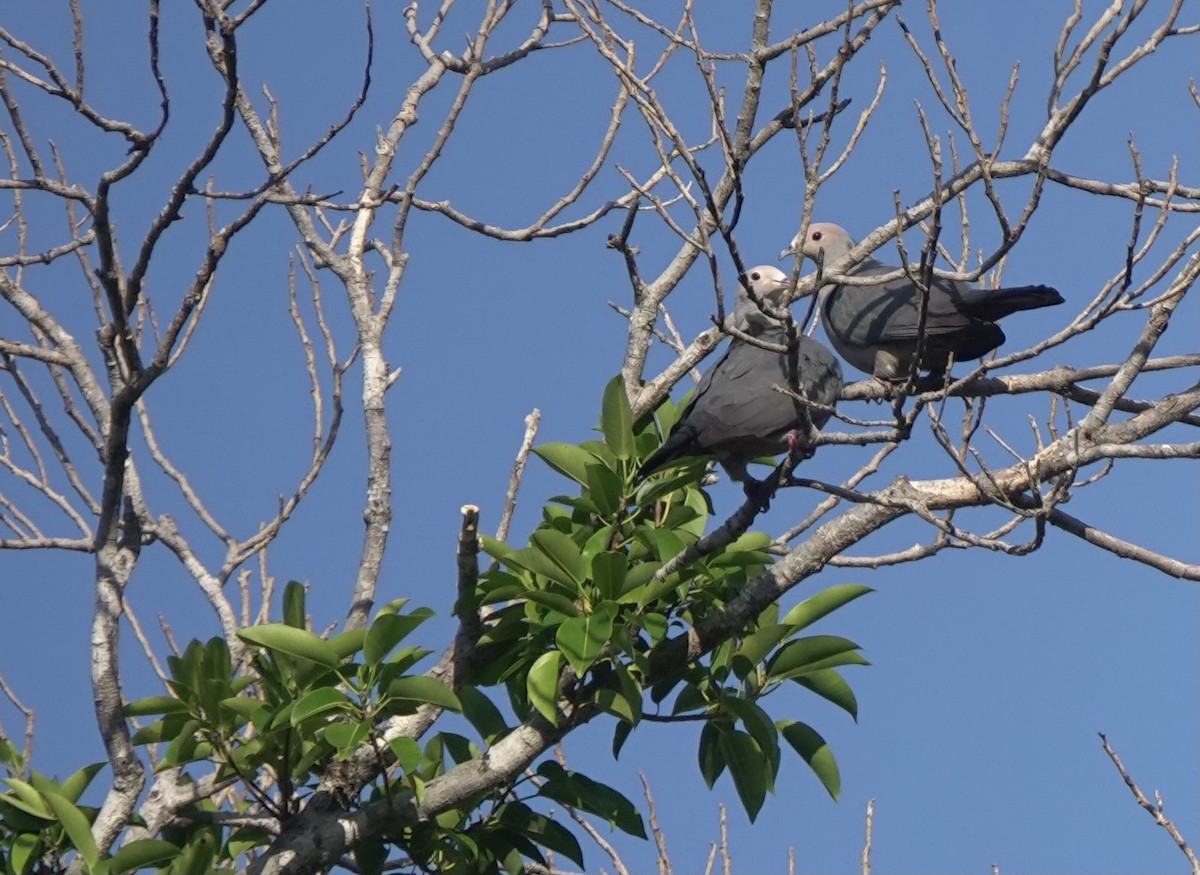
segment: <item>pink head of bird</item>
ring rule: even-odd
[[[748,270],[746,276],[750,283],[751,288],[760,299],[766,300],[777,306],[785,304],[782,293],[787,290],[789,277],[783,271],[771,265],[759,265]]]
[[[780,255],[781,259],[795,256],[798,250],[806,257],[815,260],[820,258],[823,251],[825,263],[830,263],[840,257],[854,247],[855,243],[846,230],[834,223],[811,223],[803,240],[797,235]]]

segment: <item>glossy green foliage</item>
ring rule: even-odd
[[[158,767],[184,769],[199,761],[205,773],[215,764],[217,781],[235,781],[270,813],[284,818],[295,812],[332,759],[349,757],[369,744],[392,752],[401,769],[372,789],[376,795],[407,792],[418,796],[426,782],[481,751],[470,739],[444,733],[432,736],[423,747],[411,739],[395,739],[389,746],[379,733],[385,720],[429,706],[450,711],[465,710],[455,690],[413,669],[429,652],[404,641],[432,612],[425,608],[403,613],[403,599],[383,607],[368,628],[324,639],[305,628],[304,588],[292,582],[283,594],[283,623],[254,626],[238,633],[252,653],[245,668],[235,665],[225,640],[193,641],[180,655],[169,658],[168,693],[131,702],[124,711],[130,719],[151,718],[132,736],[136,745],[159,745]],[[7,773],[6,791],[0,794],[0,868],[21,875],[79,857],[88,872],[106,875],[148,868],[186,875],[245,862],[245,853],[270,843],[272,836],[263,830],[171,825],[157,838],[124,843],[112,856],[101,856],[90,832],[95,812],[76,801],[101,766],[91,766],[60,783],[29,771],[9,741],[0,738],[0,758]],[[462,688],[470,706],[469,721],[482,727],[481,736],[495,738],[507,731],[498,712],[476,690]],[[469,808],[453,814],[450,832],[470,828],[475,812]],[[209,800],[200,801],[198,810],[215,810]],[[547,841],[559,840],[550,827]],[[366,847],[361,856],[372,859]]]
[[[86,766],[61,781],[31,769],[12,743],[0,735],[0,763],[6,776],[1,782],[5,788],[0,794],[0,868],[8,875],[23,875],[43,871],[64,871],[72,858],[79,857],[90,872],[111,875],[131,871],[143,865],[142,860],[152,858],[155,863],[165,862],[178,853],[178,848],[153,839],[130,843],[128,850],[108,858],[101,857],[90,830],[97,809],[80,803],[80,797],[105,766],[102,762]]]
[[[809,598],[780,617],[777,606],[681,674],[659,679],[650,670],[649,653],[669,632],[696,625],[732,599],[771,564],[770,538],[762,532],[747,532],[728,546],[703,554],[664,573],[664,568],[705,533],[712,505],[701,487],[703,460],[687,461],[638,482],[637,465],[657,448],[680,414],[681,407],[665,401],[652,420],[633,423],[620,378],[614,378],[605,389],[599,428],[603,441],[546,444],[534,450],[550,467],[572,481],[574,492],[553,498],[525,547],[515,547],[484,538],[483,547],[500,566],[481,577],[476,598],[493,609],[478,649],[487,668],[477,682],[503,684],[520,719],[536,713],[557,726],[566,715],[562,707],[599,709],[618,718],[613,744],[614,755],[643,716],[645,695],[671,718],[706,720],[699,752],[700,770],[711,786],[727,768],[747,812],[754,818],[773,786],[781,764],[781,748],[796,750],[835,799],[841,786],[835,762],[815,730],[793,720],[774,720],[764,709],[764,699],[788,681],[809,690],[857,717],[857,702],[839,667],[867,664],[855,643],[833,635],[800,635],[805,628],[869,591],[858,585],[836,585]]]
[[[835,667],[868,664],[854,642],[837,636],[798,634],[810,624],[871,590],[859,585],[837,585],[809,598],[780,618],[777,605],[763,612],[752,630],[716,649],[706,663],[691,668],[675,687],[653,691],[661,699],[675,691],[672,715],[703,714],[709,719],[699,742],[698,763],[702,775],[710,788],[727,768],[748,815],[753,819],[774,787],[781,763],[781,737],[808,765],[833,799],[839,798],[840,777],[833,755],[817,731],[796,720],[772,718],[764,708],[764,699],[791,680],[857,717],[857,700]]]
[[[856,585],[834,585],[784,612],[774,605],[710,652],[685,666],[652,665],[656,649],[722,610],[773,563],[770,536],[751,530],[721,548],[700,550],[696,543],[710,526],[711,502],[702,487],[703,459],[679,464],[639,482],[635,472],[672,426],[681,408],[665,401],[652,420],[634,422],[619,378],[605,389],[597,440],[537,447],[537,455],[569,481],[567,493],[551,498],[524,546],[480,538],[483,550],[497,561],[454,606],[459,616],[477,616],[478,635],[465,652],[453,689],[421,666],[429,652],[409,641],[432,612],[398,600],[382,607],[367,628],[324,637],[308,629],[304,587],[293,581],[282,594],[282,622],[240,630],[247,657],[239,665],[224,638],[193,642],[168,661],[167,691],[127,704],[137,745],[155,745],[158,769],[177,769],[185,782],[202,773],[240,788],[244,809],[285,820],[299,812],[332,763],[368,754],[389,765],[350,806],[398,797],[420,803],[429,783],[477,757],[512,731],[512,717],[566,727],[607,714],[614,718],[613,755],[643,720],[703,720],[697,764],[710,787],[727,771],[751,819],[775,788],[785,750],[799,756],[835,800],[841,787],[837,766],[823,738],[810,725],[768,709],[772,692],[800,686],[857,717],[857,700],[839,669],[866,663],[856,643],[832,634],[807,634],[807,628],[870,590]],[[565,807],[592,815],[631,835],[645,838],[645,826],[634,804],[606,784],[547,760],[513,786],[477,795],[397,834],[365,840],[351,851],[362,873],[380,873],[395,845],[421,870],[453,873],[518,872],[554,853],[585,869],[579,840],[548,812]],[[104,856],[91,837],[95,811],[77,802],[101,766],[90,766],[59,782],[30,771],[11,743],[0,737],[0,761],[8,777],[0,794],[0,869],[7,875],[60,870],[77,858],[88,872],[105,875],[151,869],[175,875],[245,867],[246,856],[271,844],[267,830],[180,821]],[[473,737],[447,731],[416,738],[383,734],[389,720],[425,710],[457,712]],[[195,803],[197,812],[218,811],[208,798]],[[500,688],[509,701],[502,709],[489,687]]]

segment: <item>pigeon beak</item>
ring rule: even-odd
[[[788,247],[780,251],[778,258],[781,261],[787,260],[794,256],[794,246],[790,245]]]

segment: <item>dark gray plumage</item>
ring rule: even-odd
[[[637,474],[640,478],[684,456],[714,455],[732,479],[749,484],[757,482],[747,473],[746,463],[761,456],[776,455],[795,446],[809,449],[806,413],[816,428],[824,426],[832,411],[805,407],[790,397],[772,389],[772,385],[787,386],[788,354],[767,350],[735,337],[716,363],[703,376],[694,397],[662,446],[644,462]],[[838,360],[820,343],[800,334],[797,358],[798,385],[809,400],[830,409],[836,402],[844,382]],[[732,323],[746,334],[772,344],[786,345],[786,334],[781,324],[764,313],[740,288]],[[773,266],[758,266],[747,272],[756,295],[775,306],[783,306],[789,277]]]
[[[834,349],[852,366],[885,382],[905,379],[911,371],[919,340],[919,300],[916,287],[905,277],[873,285],[826,287],[822,292],[821,313],[826,333]],[[999,289],[979,289],[967,283],[934,278],[929,290],[925,326],[925,348],[918,369],[930,372],[930,379],[941,383],[952,357],[954,361],[978,359],[999,346],[1006,338],[996,321],[1014,312],[1061,304],[1064,299],[1055,289],[1041,285]],[[812,223],[802,244],[798,235],[781,254],[781,258],[796,254],[797,248],[814,261],[824,253],[824,264],[831,265],[854,247],[855,242],[841,226],[829,223]],[[872,276],[896,271],[870,257],[845,273],[852,276]]]

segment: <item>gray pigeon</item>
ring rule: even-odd
[[[788,386],[788,356],[734,337],[726,351],[703,376],[694,396],[662,446],[644,462],[637,472],[639,479],[680,458],[713,454],[733,479],[752,487],[758,482],[747,473],[746,463],[761,456],[776,455],[797,446],[808,450],[806,412],[816,428],[822,427],[832,415],[829,409],[804,408],[803,404],[773,389],[772,385]],[[824,408],[833,408],[843,385],[841,368],[836,358],[821,343],[799,334],[797,361],[798,384],[807,398]],[[740,287],[732,324],[747,334],[768,343],[784,346],[788,342],[782,325],[761,310]],[[784,307],[788,276],[770,265],[753,268],[746,274],[756,295],[775,306]]]
[[[852,366],[886,383],[907,378],[919,344],[919,300],[917,287],[904,276],[894,280],[866,286],[826,286],[822,291],[821,313],[827,335],[835,350]],[[979,359],[1002,344],[1006,337],[996,321],[1014,312],[1060,304],[1065,300],[1056,289],[1041,285],[999,289],[980,289],[963,282],[934,278],[929,289],[925,326],[924,351],[918,368],[930,374],[929,380],[940,385],[953,357],[954,361]],[[856,243],[842,227],[829,223],[812,223],[802,244],[797,235],[779,257],[795,256],[798,246],[805,256],[817,261],[823,251],[825,265],[831,265],[854,247]],[[845,272],[852,276],[874,276],[897,270],[869,258]]]

